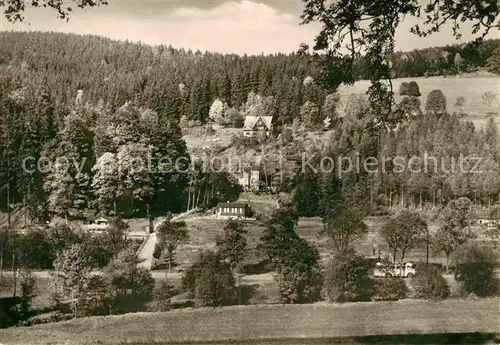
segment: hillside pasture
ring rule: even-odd
[[[458,112],[459,109],[455,106],[456,99],[461,96],[465,98],[465,102],[463,110],[467,115],[466,119],[472,121],[476,126],[480,127],[484,125],[486,121],[488,112],[496,112],[497,115],[496,120],[500,128],[500,76],[487,76],[483,77],[471,76],[448,76],[450,77],[408,78],[393,79],[392,82],[396,102],[399,102],[402,98],[399,94],[399,90],[400,86],[403,82],[416,81],[420,87],[422,109],[424,108],[427,96],[432,90],[437,89],[441,90],[447,99],[447,108],[449,112]],[[357,81],[354,85],[342,85],[339,89],[341,103],[345,103],[350,94],[365,95],[371,83],[367,80]],[[490,108],[482,101],[482,95],[487,92],[492,92],[496,94],[497,98]]]
[[[222,128],[214,129],[213,134],[209,135],[205,127],[196,127],[194,128],[184,129],[183,132],[184,132],[183,139],[185,140],[187,148],[189,153],[193,154],[199,150],[207,149],[211,149],[219,147],[226,148],[231,144],[233,136],[242,134],[242,129],[226,128]]]
[[[497,319],[499,299],[484,299],[479,301],[463,300],[447,300],[439,302],[414,300],[406,300],[395,302],[369,302],[340,304],[278,305],[240,306],[220,308],[203,308],[191,310],[180,310],[164,313],[139,313],[116,316],[83,318],[59,323],[33,326],[29,328],[19,327],[0,331],[1,342],[12,345],[82,344],[155,344],[208,342],[219,343],[226,341],[244,341],[292,339],[312,339],[401,334],[464,333],[500,333],[500,325]]]
[[[176,252],[175,257],[176,263],[182,267],[186,268],[193,264],[198,258],[202,251],[214,248],[217,236],[222,236],[226,220],[222,219],[192,216],[186,219],[186,221],[190,237],[189,244],[181,245]],[[332,256],[331,244],[327,238],[320,237],[319,233],[323,226],[321,218],[300,218],[295,231],[302,237],[317,247],[319,251],[322,264],[325,265]],[[375,257],[373,254],[373,247],[377,248],[384,242],[379,238],[378,231],[388,219],[387,217],[369,217],[364,220],[368,227],[368,234],[355,245],[358,252],[368,257]],[[263,233],[264,225],[258,221],[245,221],[246,228],[248,232],[246,236],[248,247],[246,263],[257,263],[263,259],[255,250]],[[424,242],[407,254],[406,260],[416,262],[426,260],[426,248]],[[445,263],[445,256],[439,253],[430,252],[430,258],[432,262],[441,263]],[[439,224],[436,220],[428,219],[429,229],[431,235],[439,228]],[[388,254],[387,250],[384,250],[382,245],[382,256]]]

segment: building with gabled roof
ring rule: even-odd
[[[239,218],[246,218],[250,216],[250,208],[247,203],[237,202],[228,202],[224,203],[219,203],[216,208],[215,213],[216,218],[228,219]]]
[[[246,116],[243,128],[243,135],[246,137],[251,137],[255,135],[261,131],[265,132],[266,136],[270,135],[272,131],[272,116]]]

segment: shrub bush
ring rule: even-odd
[[[326,295],[329,301],[342,302],[365,301],[371,300],[373,293],[373,281],[369,275],[371,265],[369,261],[357,255],[351,254],[344,256],[338,256],[329,263],[326,274],[325,285]]]
[[[177,293],[173,285],[169,284],[168,280],[163,280],[154,290],[154,311],[158,311],[163,312],[171,310],[172,308],[171,298]]]
[[[252,274],[261,274],[271,272],[275,269],[274,268],[272,264],[269,260],[265,259],[254,263],[248,263],[243,265],[241,269],[241,273],[249,275]]]
[[[137,257],[136,253],[130,250],[123,250],[117,257],[109,268],[109,280],[110,304],[114,313],[123,313],[140,311],[145,309],[145,305],[153,300],[153,293],[155,281],[150,272],[144,268],[140,268],[136,265],[141,261]]]
[[[255,148],[259,147],[259,142],[257,138],[255,137],[250,137],[236,136],[236,135],[232,137],[232,146],[233,146],[237,149],[243,148],[244,149],[248,149]]]
[[[209,306],[213,307],[233,304],[235,300],[235,282],[229,264],[222,260],[218,253],[209,253],[203,255],[198,273],[195,277],[195,289],[194,294],[197,305],[202,306]]]
[[[418,97],[421,95],[420,93],[418,84],[414,81],[409,81],[411,82],[403,82],[400,87],[399,92],[401,96],[409,96]]]
[[[252,299],[253,299],[257,292],[259,287],[259,284],[246,285],[242,284],[237,287],[237,304],[242,305],[246,305],[251,304]]]
[[[450,294],[450,288],[446,281],[443,277],[439,268],[430,265],[427,267],[421,267],[417,269],[417,275],[413,278],[411,283],[413,287],[414,291],[414,297],[424,299],[446,299]]]
[[[153,258],[157,259],[157,260],[161,258],[162,254],[162,250],[161,246],[157,243],[155,245],[155,249],[153,254]]]
[[[425,107],[426,113],[441,115],[445,113],[447,105],[447,101],[445,96],[441,90],[432,90],[428,95],[426,99],[426,103]]]
[[[0,328],[10,327],[18,323],[20,319],[19,308],[20,304],[22,303],[22,299],[19,297],[7,297],[5,298],[0,298]]]
[[[399,277],[387,279],[385,278],[375,280],[374,289],[374,299],[378,301],[394,301],[406,298],[408,294],[408,289],[404,280]]]
[[[31,326],[35,325],[51,323],[60,322],[73,319],[73,315],[72,314],[68,314],[62,313],[58,311],[54,311],[56,312],[52,312],[35,316],[30,318],[27,320],[22,322],[20,326]]]
[[[194,297],[196,282],[196,277],[198,276],[201,269],[201,263],[197,262],[187,269],[182,279],[182,285],[181,283],[182,291],[183,291],[188,293],[191,298],[195,298]]]
[[[92,275],[86,279],[83,283],[81,294],[77,297],[78,301],[77,312],[77,316],[80,317],[100,315],[105,315],[109,313],[109,309],[108,305],[109,301],[108,296],[108,285],[103,276]]]
[[[496,276],[495,271],[498,266],[497,256],[494,251],[490,248],[482,246],[476,243],[472,243],[463,245],[455,254],[455,262],[456,266],[455,277],[461,284],[462,294],[466,296],[472,293],[480,297],[484,297],[498,294],[499,290],[499,282]]]
[[[21,288],[21,299],[22,297],[20,308],[20,313],[23,318],[27,318],[30,313],[31,305],[32,301],[36,295],[36,281],[29,271],[23,271],[21,274],[20,286]]]
[[[323,282],[323,277],[320,271],[317,267],[310,267],[303,263],[299,263],[293,267],[282,267],[282,271],[278,276],[278,286],[281,303],[312,303],[321,299],[321,293]]]

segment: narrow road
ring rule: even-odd
[[[153,257],[155,250],[158,238],[156,232],[158,227],[162,224],[165,219],[162,217],[157,220],[154,225],[154,232],[146,239],[146,243],[142,247],[138,254],[138,258],[142,261],[138,264],[139,267],[144,268],[148,270],[152,270],[153,261]],[[186,212],[182,213],[173,217],[172,217],[171,221],[177,221],[186,216],[196,211],[196,209]]]
[[[148,269],[146,270],[151,270],[153,261],[153,257],[156,246],[157,241],[157,237],[156,232],[155,232],[147,236],[146,242],[139,253],[138,252],[138,257],[141,261],[138,265],[138,267]],[[156,224],[155,229],[155,231],[156,231],[157,226]]]

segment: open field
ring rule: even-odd
[[[205,127],[199,127],[188,130],[183,136],[184,141],[185,140],[188,152],[193,153],[197,150],[206,148],[225,147],[231,144],[233,136],[241,133],[242,129],[226,128],[221,128],[216,130],[214,135],[207,135]]]
[[[286,339],[235,341],[226,341],[195,343],[198,345],[359,345],[363,344],[382,345],[423,345],[442,345],[446,344],[461,345],[495,345],[500,343],[500,336],[495,334],[487,333],[454,333],[452,334],[413,334],[380,336],[358,337],[338,338],[306,339]],[[176,345],[187,345],[186,343]]]
[[[382,345],[393,345],[397,344],[402,345],[423,345],[433,345],[450,344],[457,345],[462,344],[467,345],[471,345],[475,344],[480,345],[495,345],[500,343],[500,338],[498,335],[486,333],[469,333],[461,334],[456,333],[452,334],[436,334],[420,335],[422,334],[379,336],[339,338],[307,339],[251,340],[247,341],[231,341],[195,343],[198,345],[359,345],[363,344]],[[176,345],[187,345],[185,343]]]
[[[189,265],[193,263],[200,251],[211,248],[215,245],[215,238],[223,234],[223,230],[226,220],[220,219],[215,219],[197,218],[186,218],[190,236],[189,244],[180,246],[176,254],[176,261],[182,265]],[[318,247],[321,256],[326,260],[331,251],[328,239],[321,238],[317,235],[323,226],[321,218],[301,218],[296,228],[297,233],[303,238],[309,241]],[[369,228],[369,232],[366,236],[357,246],[358,251],[367,256],[373,256],[373,246],[379,242],[377,232],[387,219],[386,217],[370,217],[364,220]],[[247,232],[247,242],[251,250],[256,247],[264,229],[263,225],[257,221],[245,221]],[[408,260],[418,261],[425,260],[425,248],[417,248],[408,254]],[[438,228],[439,224],[438,221],[428,220],[429,227],[431,235]],[[444,256],[438,255],[432,257],[434,262],[444,262]]]
[[[418,83],[422,95],[420,98],[422,106],[424,108],[427,96],[433,89],[440,89],[444,94],[447,99],[447,107],[448,111],[453,112],[458,110],[454,105],[457,98],[461,96],[465,98],[464,112],[468,115],[467,119],[472,121],[477,126],[483,126],[486,120],[486,114],[490,111],[497,113],[497,122],[500,128],[500,76],[479,77],[459,76],[448,76],[450,77],[408,78],[393,79],[392,82],[396,100],[397,102],[402,98],[399,95],[399,88],[402,83],[414,80]],[[370,84],[369,80],[357,81],[353,86],[342,86],[338,89],[341,96],[341,101],[345,101],[350,94],[365,94]],[[486,92],[494,92],[497,96],[496,101],[492,104],[491,109],[483,102],[481,96]]]
[[[175,311],[164,313],[140,313],[117,316],[85,318],[61,323],[35,326],[28,328],[19,327],[0,331],[0,338],[3,343],[11,345],[20,344],[24,345],[65,344],[141,344],[195,342],[219,342],[227,340],[240,341],[266,339],[313,339],[398,334],[465,333],[471,332],[490,333],[500,333],[498,317],[500,299],[486,299],[478,301],[452,300],[437,302],[409,300],[394,302],[374,302],[338,304],[286,305],[207,308]]]

